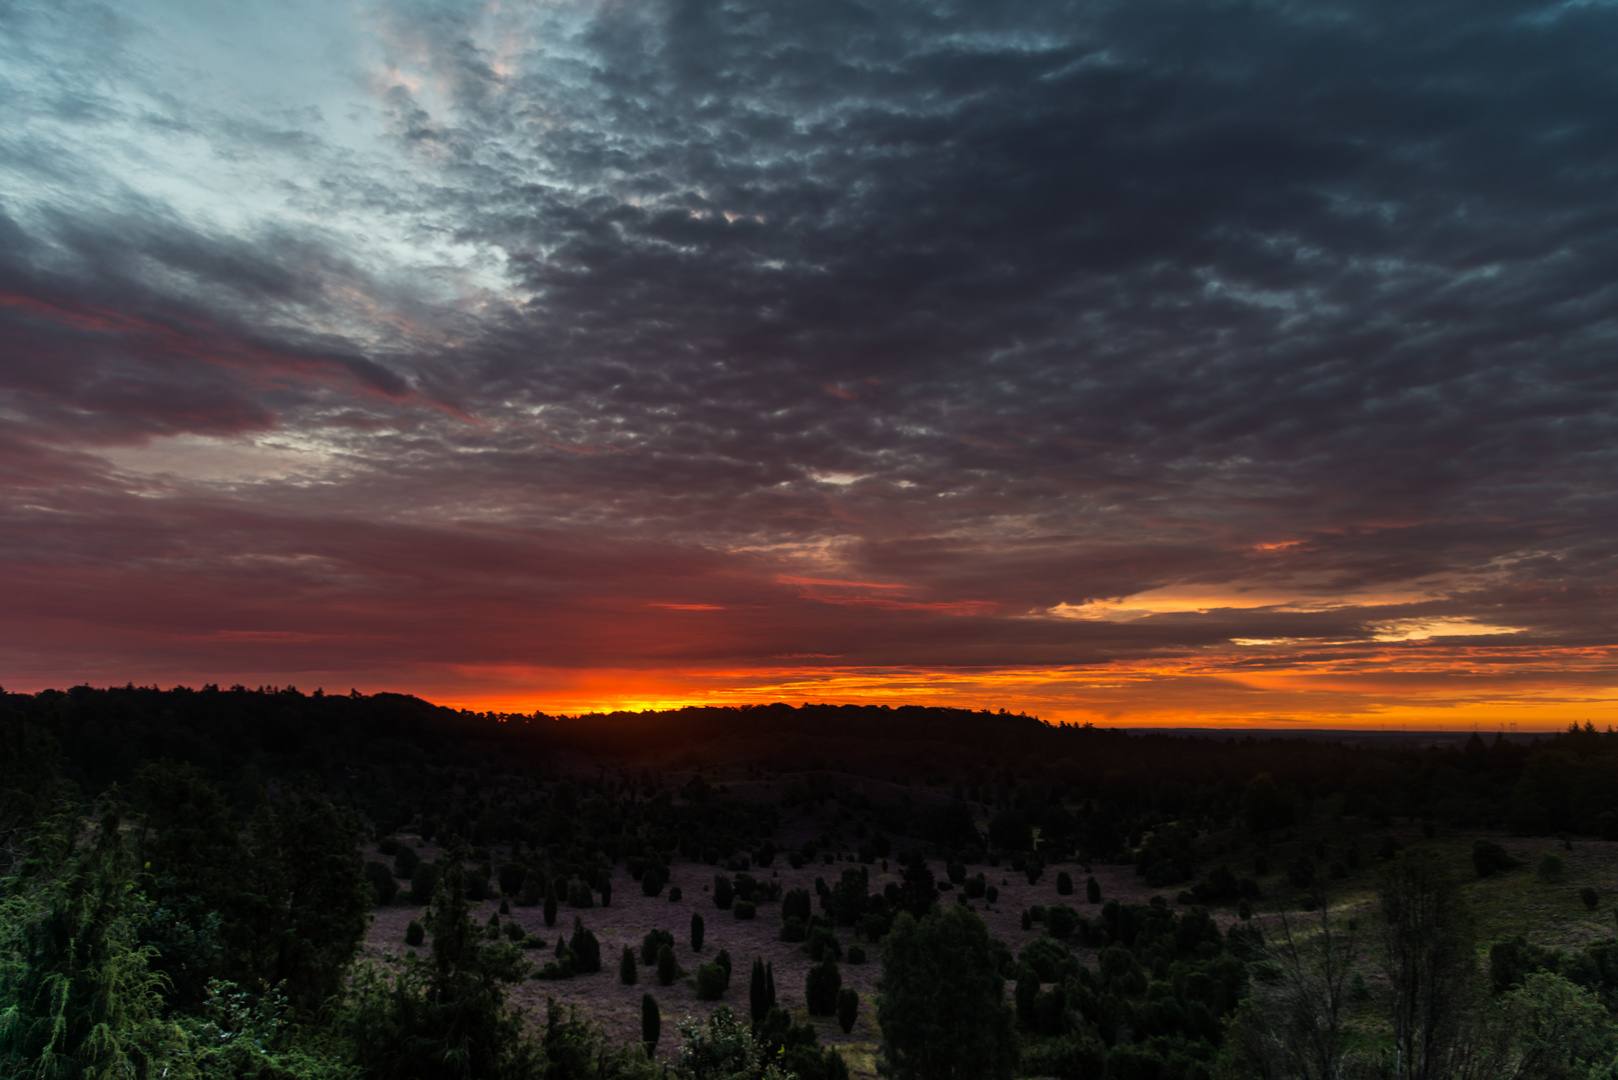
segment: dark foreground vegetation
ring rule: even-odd
[[[134,688],[0,695],[0,1076],[23,1078],[765,1078],[1010,1078],[1618,1078],[1618,949],[1611,898],[1618,879],[1618,736],[1586,727],[1527,744],[1474,737],[1460,749],[1366,748],[1316,740],[1135,736],[988,712],[788,705],[558,719],[451,712],[405,696]]]

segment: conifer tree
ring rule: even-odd
[[[769,1005],[765,966],[762,958],[755,958],[750,969],[749,988],[749,1011],[752,1022],[756,1026],[768,1012]]]
[[[136,944],[136,934],[144,912],[134,885],[134,864],[120,834],[120,816],[109,811],[88,843],[80,840],[81,824],[78,813],[65,807],[32,838],[22,863],[36,872],[8,879],[0,908],[0,1074],[11,1080],[51,1080],[83,1077],[150,1076],[167,1051],[183,1043],[177,1027],[162,1020],[161,976],[148,966],[156,950]]]
[[[459,1080],[464,1077],[496,1076],[512,1080],[537,1080],[541,1067],[532,1045],[523,1038],[521,1015],[507,1006],[508,987],[524,979],[531,968],[515,945],[489,942],[471,914],[465,867],[467,849],[458,839],[442,860],[443,869],[424,919],[432,939],[429,957],[406,956],[403,969],[391,979],[378,968],[365,968],[356,973],[352,1006],[345,1012],[343,1026],[357,1057],[377,1080]]]
[[[623,945],[620,961],[619,974],[620,982],[626,985],[633,985],[637,983],[638,977],[635,954],[631,946]]]
[[[654,1052],[660,1036],[661,1018],[659,1006],[651,993],[645,992],[641,1001],[641,1037],[648,1053]]]
[[[704,941],[705,927],[704,921],[700,913],[693,912],[691,923],[691,949],[700,953]]]
[[[656,963],[659,985],[669,986],[674,983],[679,974],[679,968],[673,948],[667,944],[663,944],[658,947]]]
[[[253,819],[250,838],[252,887],[269,900],[253,931],[251,955],[255,975],[266,984],[281,986],[295,1007],[310,1015],[342,991],[347,968],[356,954],[366,929],[369,897],[358,847],[358,824],[308,783],[297,794],[276,805],[262,804]]]
[[[1011,1076],[1017,1058],[1016,1043],[990,936],[981,917],[966,907],[954,906],[930,913],[919,922],[907,913],[899,915],[883,946],[883,973],[878,989],[877,1020],[883,1034],[883,1051],[889,1076],[895,1080],[932,1080],[939,1077],[967,1077],[1002,1080]]]
[[[857,1018],[859,999],[858,992],[848,986],[838,990],[837,1001],[837,1017],[839,1025],[845,1034],[850,1033]]]

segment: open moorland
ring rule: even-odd
[[[465,1000],[484,1008],[481,1044],[493,1056],[467,1075],[638,1075],[674,1062],[687,1075],[750,1075],[702,1070],[695,1048],[718,1044],[727,1010],[800,1079],[906,1072],[907,947],[950,931],[969,969],[935,958],[928,978],[954,985],[986,976],[969,1009],[985,1076],[1321,1076],[1321,1068],[1399,1076],[1412,1038],[1426,1039],[1434,1075],[1588,1075],[1618,1059],[1618,736],[1580,728],[1552,738],[1368,745],[1317,739],[1142,735],[1048,725],[1024,716],[927,710],[768,707],[578,718],[454,714],[408,698],[302,695],[293,690],[89,690],[7,697],[4,765],[9,991],[25,1001],[41,922],[117,877],[134,900],[114,923],[152,977],[149,1059],[196,1075],[454,1075],[443,1041],[464,1021]],[[1410,997],[1442,975],[1448,1010],[1441,1028],[1412,1032]],[[464,980],[461,1021],[432,1010]]]

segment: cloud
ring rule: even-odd
[[[27,646],[36,673],[104,635],[137,667],[187,655],[201,672],[249,654],[375,673],[493,662],[532,670],[771,669],[792,655],[851,670],[1257,662],[1323,671],[1339,658],[1445,654],[1458,672],[1529,648],[1611,648],[1615,417],[1614,18],[1603,6],[1345,4],[1331,9],[1173,4],[711,5],[692,1],[625,6],[565,2],[514,10],[435,2],[308,10],[270,29],[252,12],[215,12],[199,27],[177,6],[7,9],[3,82],[19,118],[0,139],[1,577],[26,584],[36,617],[64,621],[60,646]],[[128,636],[186,581],[207,581],[204,627],[165,629],[148,648]],[[1410,628],[1513,627],[1513,634],[1419,634]],[[129,618],[66,602],[83,590]],[[269,581],[285,602],[252,600]]]

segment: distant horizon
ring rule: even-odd
[[[209,685],[226,691],[237,687],[254,692],[295,691],[301,694],[404,694],[439,707],[481,713],[578,719],[594,715],[677,712],[689,708],[754,708],[780,704],[790,707],[838,707],[937,708],[1022,716],[1053,726],[1065,724],[1143,733],[1197,732],[1206,734],[1257,735],[1306,735],[1311,737],[1384,735],[1402,738],[1504,734],[1508,739],[1558,734],[1568,730],[1568,724],[1529,726],[1523,722],[1501,722],[1497,727],[1440,723],[1432,727],[1415,727],[1406,723],[1371,720],[1359,725],[1332,727],[1305,721],[1287,723],[1265,717],[1265,722],[1233,723],[1228,719],[1161,724],[1113,717],[1103,721],[1054,718],[1000,704],[860,700],[846,701],[773,699],[677,702],[659,706],[607,706],[561,709],[543,707],[477,707],[461,702],[443,700],[397,688],[326,690],[324,686],[299,687],[294,683],[223,681],[210,680],[165,684],[131,681],[98,684],[82,683],[21,689],[0,682],[0,693],[36,694],[46,692],[65,692],[77,686],[105,689],[201,690]],[[1592,718],[1568,723],[1596,723]]]

